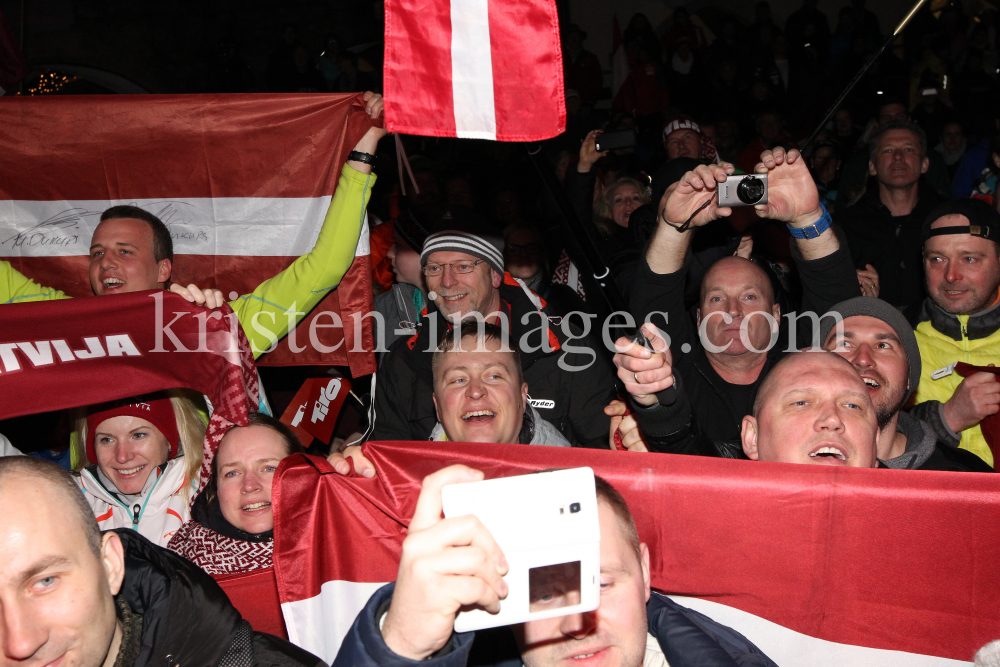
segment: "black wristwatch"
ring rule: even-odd
[[[351,151],[348,157],[348,161],[357,161],[374,166],[376,161],[375,155],[369,153],[357,151]]]

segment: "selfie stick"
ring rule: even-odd
[[[867,63],[862,68],[827,112],[822,120],[805,142],[801,145],[800,149],[803,153],[836,112],[856,85],[867,72],[874,63],[891,44],[920,9],[928,0],[918,0],[910,11]]]
[[[591,223],[589,231],[577,216],[562,185],[558,180],[553,170],[542,155],[540,146],[536,144],[532,153],[532,146],[526,145],[527,153],[561,212],[565,228],[576,241],[582,252],[581,256],[570,258],[576,263],[582,274],[585,272],[592,277],[612,312],[629,312],[628,305],[611,276],[610,270],[599,253],[593,236],[596,232]]]

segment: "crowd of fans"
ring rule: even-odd
[[[281,460],[304,449],[325,455],[339,474],[379,475],[360,445],[362,439],[480,442],[668,453],[803,464],[992,473],[1000,386],[993,367],[1000,352],[1000,121],[995,14],[968,17],[958,3],[918,14],[901,51],[889,50],[804,152],[798,148],[831,101],[885,38],[865,0],[853,0],[831,21],[808,0],[780,28],[763,1],[751,26],[726,19],[714,33],[680,7],[660,35],[637,13],[621,37],[630,72],[615,90],[605,89],[600,59],[585,50],[586,33],[571,24],[564,32],[568,131],[541,146],[563,192],[541,190],[524,148],[496,143],[405,137],[411,178],[395,180],[395,148],[373,127],[351,152],[314,251],[231,304],[257,354],[268,345],[253,316],[292,301],[307,312],[347,272],[365,209],[372,225],[379,367],[368,398],[374,418],[328,443],[303,443],[261,403],[247,426],[233,427],[220,440],[206,488],[198,487],[207,409],[200,396],[176,390],[80,409],[63,419],[65,440],[43,434],[33,442],[1,424],[0,493],[6,512],[0,527],[0,602],[5,660],[46,665],[75,650],[83,667],[140,665],[167,657],[167,664],[317,664],[317,658],[277,638],[253,632],[206,578],[271,567],[274,529],[270,483]],[[466,664],[473,642],[451,630],[463,604],[495,609],[506,593],[504,556],[482,524],[440,519],[442,485],[483,478],[479,471],[452,466],[426,478],[403,549],[398,582],[376,593],[353,625],[335,665]],[[631,667],[661,665],[709,645],[716,657],[697,664],[773,664],[747,639],[649,590],[649,553],[620,494],[599,479],[602,566],[609,590],[597,612],[517,625],[512,659],[534,666],[612,654]],[[105,211],[91,241],[90,278],[95,296],[166,288],[210,309],[224,304],[219,290],[171,284],[172,246],[163,223],[143,209],[119,206]],[[268,84],[275,90],[354,91],[373,83],[356,57],[331,36],[319,64],[289,29],[271,59]],[[749,173],[767,179],[767,200],[752,207],[720,207],[716,193],[726,179]],[[0,262],[0,304],[66,298]],[[593,275],[578,237],[560,223],[569,214],[587,225],[609,278]],[[599,152],[601,136],[634,130],[635,145]],[[643,326],[637,339],[609,325],[624,314]],[[620,291],[629,313],[612,314],[611,289]],[[380,117],[381,96],[365,93],[368,115]],[[182,624],[166,617],[180,605],[195,610]],[[273,338],[288,333],[283,311],[276,321]],[[384,177],[372,190],[372,164]]]

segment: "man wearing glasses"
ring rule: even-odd
[[[524,379],[530,387],[529,403],[575,445],[599,448],[607,447],[610,419],[602,410],[615,396],[614,372],[604,352],[574,343],[589,333],[590,321],[581,329],[582,317],[559,318],[540,297],[504,270],[503,240],[486,235],[454,230],[431,234],[425,241],[420,257],[428,292],[428,306],[422,313],[416,335],[396,342],[382,361],[376,386],[374,440],[427,440],[437,421],[432,399],[433,381],[431,360],[441,340],[468,317],[509,328],[509,346],[516,346],[520,354]]]

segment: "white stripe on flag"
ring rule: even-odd
[[[370,598],[384,583],[368,583],[344,581],[328,581],[322,584],[319,595],[306,599],[283,603],[281,608],[291,642],[321,658],[327,664],[332,664],[344,639],[358,615]]]
[[[973,663],[925,655],[837,643],[808,636],[744,611],[718,603],[697,598],[670,596],[677,603],[706,615],[715,621],[735,629],[756,645],[778,665],[793,665],[800,667],[967,667]]]
[[[0,200],[0,257],[56,257],[88,254],[91,237],[103,211],[113,205],[132,204],[154,213],[167,225],[173,238],[175,254],[197,255],[298,257],[312,250],[330,205],[331,195],[313,198],[206,198],[148,199],[105,201],[85,200],[63,201]],[[357,254],[368,254],[367,234],[361,234]]]
[[[453,101],[457,137],[496,140],[496,127],[488,7],[488,0],[451,0],[452,39],[451,44]]]

